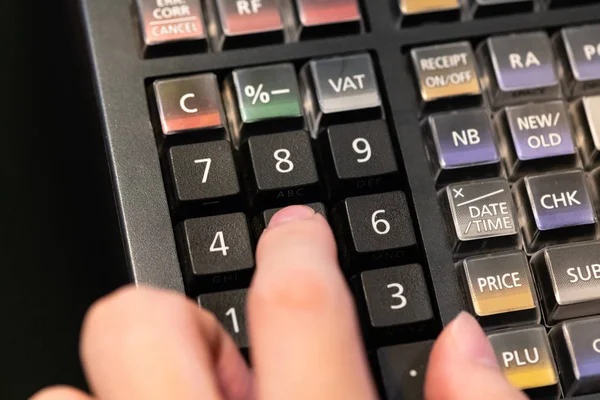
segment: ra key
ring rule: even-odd
[[[186,207],[193,204],[194,206],[201,205],[206,207],[230,204],[240,197],[241,192],[234,162],[231,145],[227,140],[181,146],[175,146],[169,149],[168,156],[168,161],[170,176],[170,181],[173,187],[171,191],[173,198],[176,207]]]
[[[424,328],[428,323],[432,322],[434,317],[422,267],[418,264],[400,266],[366,271],[360,274],[358,286],[364,297],[368,320],[364,322],[368,327],[381,331],[386,330],[390,333],[397,334],[399,330],[415,332]]]
[[[566,397],[576,396],[600,392],[600,316],[584,319],[564,322],[551,330],[550,337],[553,347],[557,353],[557,359],[560,367],[563,391]]]
[[[488,338],[495,352],[497,360],[507,379],[515,387],[523,391],[532,398],[557,399],[560,393],[558,374],[548,340],[545,327],[538,325],[515,330],[502,331],[490,334]]]
[[[351,124],[330,126],[326,134],[320,136],[326,144],[322,147],[329,149],[330,153],[325,156],[329,170],[328,177],[331,183],[326,186],[330,189],[331,198],[337,195],[365,193],[376,191],[381,191],[392,186],[397,180],[398,168],[386,123],[382,120]]]
[[[377,350],[377,358],[383,382],[383,388],[388,399],[393,400],[422,400],[424,397],[424,384],[427,367],[430,354],[433,347],[434,341],[421,342],[397,345],[388,347],[384,347]]]
[[[389,265],[412,262],[418,247],[407,200],[404,193],[397,191],[393,192],[348,198],[337,206],[334,212],[334,222],[338,229],[339,237],[348,238],[343,243],[343,250],[347,255],[351,264],[360,269],[368,269],[378,265]]]
[[[250,138],[245,144],[244,148],[246,159],[250,164],[245,170],[253,172],[249,178],[249,185],[254,195],[253,201],[264,204],[282,205],[300,202],[307,202],[317,197],[319,190],[319,179],[308,133],[304,131],[291,132],[276,134],[255,136]]]
[[[214,314],[217,319],[230,335],[239,348],[248,348],[249,344],[246,326],[246,304],[247,290],[234,290],[223,292],[206,294],[200,295],[197,299],[200,306]]]
[[[224,215],[190,219],[178,225],[177,232],[180,239],[184,276],[189,286],[194,290],[209,290],[240,287],[249,283],[254,265],[254,259],[246,216],[242,213]]]

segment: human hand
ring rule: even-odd
[[[34,396],[33,400],[152,400],[156,399],[257,400],[374,400],[378,397],[368,367],[352,298],[338,264],[335,240],[326,220],[308,207],[294,205],[276,213],[261,238],[257,250],[257,269],[247,298],[247,315],[253,365],[250,371],[232,340],[211,314],[183,296],[170,292],[147,288],[125,288],[100,300],[89,310],[83,326],[80,353],[93,397],[69,387],[50,387]],[[443,331],[433,348],[426,377],[425,396],[428,400],[522,400],[527,398],[510,385],[501,372],[492,349],[483,331],[471,316],[463,312]]]

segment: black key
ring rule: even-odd
[[[205,143],[171,147],[168,153],[168,159],[171,181],[173,187],[171,191],[176,207],[189,203],[205,205],[225,205],[239,199],[241,193],[230,143],[225,140]]]
[[[319,180],[308,134],[305,130],[285,133],[251,137],[246,143],[245,150],[247,158],[252,164],[246,169],[253,172],[249,184],[255,196],[254,201],[266,204],[285,204],[309,201],[317,197],[319,190]]]
[[[544,245],[560,243],[569,238],[573,240],[583,240],[593,238],[596,232],[596,216],[586,184],[583,172],[576,170],[557,173],[529,176],[520,181],[514,190],[517,201],[517,207],[525,217],[523,219],[523,232],[526,246],[530,252],[540,249]]]
[[[246,304],[247,290],[235,290],[231,291],[199,295],[198,300],[200,306],[213,313],[221,324],[231,336],[239,348],[247,348],[249,345],[246,323]]]
[[[563,391],[566,397],[595,393],[600,392],[600,317],[594,317],[585,319],[564,322],[551,330],[550,338],[554,346],[561,373]]]
[[[327,134],[322,136],[326,148],[331,152],[326,156],[329,169],[328,176],[332,182],[327,185],[333,197],[377,190],[385,190],[397,182],[397,175],[398,169],[388,129],[385,120],[332,126],[327,130]]]
[[[427,366],[434,341],[426,341],[380,348],[377,352],[378,361],[382,378],[384,390],[388,400],[422,400],[424,397],[424,383]]]
[[[250,240],[247,221],[243,213],[232,214],[200,218],[187,220],[178,225],[183,263],[184,276],[193,290],[209,290],[217,288],[233,288],[242,286],[248,283],[254,266],[254,258]]]
[[[255,235],[256,239],[259,239],[263,231],[268,225],[271,219],[276,213],[282,209],[282,208],[275,208],[264,211],[258,216],[253,220],[253,231]],[[323,203],[311,203],[305,205],[311,208],[316,212],[327,218],[327,214],[325,206]]]
[[[432,321],[434,317],[422,267],[418,264],[402,266],[366,271],[360,274],[360,288],[365,300],[369,326],[375,328],[381,328],[402,327],[415,329],[414,325],[423,325]]]
[[[534,7],[534,0],[470,0],[473,14],[476,18],[488,17],[507,14],[533,11]]]
[[[544,313],[547,323],[596,314],[600,311],[600,242],[588,242],[586,243],[557,246],[544,249],[534,255],[531,261],[541,293],[540,294],[544,304]]]
[[[337,206],[334,212],[335,220],[340,236],[345,238],[343,250],[347,253],[346,260],[351,259],[352,264],[361,269],[369,269],[381,264],[388,265],[409,263],[414,260],[417,246],[416,238],[405,193],[397,191],[387,193],[348,198]]]

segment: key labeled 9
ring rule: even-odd
[[[356,138],[352,143],[352,147],[355,152],[360,155],[364,155],[364,158],[358,158],[357,161],[358,163],[362,163],[366,162],[370,160],[372,155],[371,147],[369,143],[366,139],[362,138]]]

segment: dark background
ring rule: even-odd
[[[2,0],[0,4],[0,187],[0,367],[0,399],[24,399],[46,385],[61,383],[85,387],[78,356],[78,339],[81,322],[86,310],[95,299],[126,282],[125,267],[101,133],[93,114],[93,94],[84,77],[83,65],[84,53],[77,43],[81,35],[73,26],[78,18],[71,0],[29,2]]]

